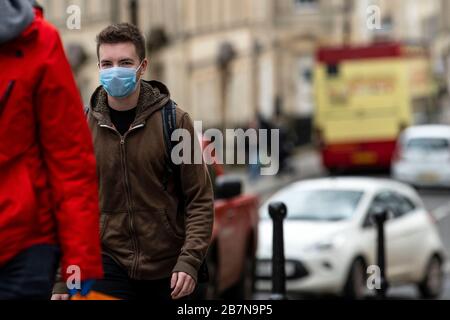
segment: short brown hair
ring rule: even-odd
[[[129,42],[134,44],[137,53],[141,61],[145,59],[146,55],[146,48],[145,39],[143,35],[139,29],[134,25],[127,23],[122,23],[118,24],[111,25],[106,28],[97,35],[97,55],[99,59],[99,49],[102,44],[111,44],[124,43]]]

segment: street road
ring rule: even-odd
[[[436,217],[438,229],[446,249],[450,258],[450,189],[418,189],[427,209]],[[301,180],[309,178],[325,177],[326,173],[320,166],[320,162],[318,154],[310,149],[305,152],[298,155],[293,159],[294,165],[297,164],[298,174],[297,178]],[[278,183],[267,179],[266,183],[263,179],[259,186],[255,186],[253,191],[259,194],[264,201],[272,194],[290,183],[290,181],[296,180],[296,177],[278,179]],[[395,299],[417,299],[418,295],[414,286],[406,286],[402,287],[391,288],[388,294],[389,297]],[[450,300],[450,265],[446,269],[445,291],[441,299]],[[254,297],[257,299],[267,299],[267,294],[258,294]],[[382,178],[389,178],[388,176],[378,175],[371,176]]]

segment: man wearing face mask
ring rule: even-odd
[[[94,152],[89,130],[86,124],[81,100],[57,30],[44,19],[43,10],[30,0],[0,0],[0,7],[0,300],[48,300],[51,296],[56,270],[60,261],[62,270],[77,268],[83,284],[102,277],[102,268],[99,235],[99,225],[98,188]],[[67,272],[62,272],[63,279],[67,279]]]
[[[189,297],[197,287],[199,280],[199,273],[211,239],[214,213],[212,184],[205,164],[183,164],[171,173],[167,170],[170,161],[165,138],[164,111],[173,104],[168,89],[161,82],[140,80],[148,68],[144,37],[136,27],[129,24],[118,24],[106,28],[97,37],[100,79],[101,85],[92,96],[88,112],[88,121],[92,132],[97,162],[100,186],[101,226],[101,238],[103,249],[104,280],[96,282],[92,290],[121,299],[146,299],[154,301],[165,301]],[[190,116],[181,109],[172,107],[177,128],[186,129],[191,135],[192,152],[200,146]]]

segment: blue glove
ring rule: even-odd
[[[88,295],[90,292],[95,282],[95,280],[87,280],[81,282],[81,290],[75,289],[73,289],[69,290],[69,294],[71,297],[76,295],[79,294],[84,297]]]

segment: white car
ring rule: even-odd
[[[438,125],[428,125],[408,128],[401,136],[397,144],[397,150],[392,163],[392,175],[394,179],[420,187],[450,187],[450,126]]]
[[[434,298],[441,294],[443,283],[443,266],[446,260],[446,255],[433,218],[425,209],[423,203],[413,188],[390,179],[350,178],[330,178],[313,180],[296,183],[277,193],[260,208],[261,220],[259,230],[256,273],[256,289],[260,291],[271,291],[271,273],[273,224],[268,213],[268,205],[273,202],[284,202],[288,209],[288,215],[284,223],[284,234],[287,286],[288,292],[335,295],[358,299],[364,298],[368,294],[367,271],[369,266],[376,266],[377,234],[371,215],[377,209],[387,210],[391,215],[385,226],[387,253],[387,276],[391,285],[416,284],[423,298]]]

